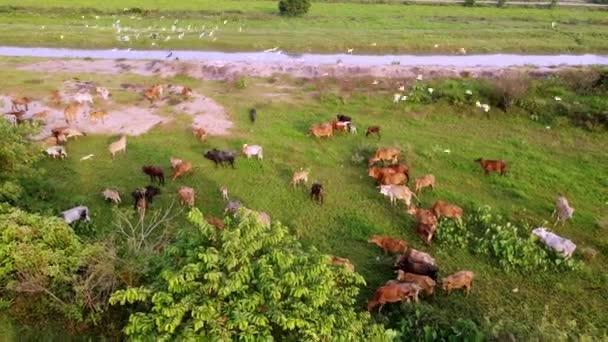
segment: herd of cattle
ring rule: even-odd
[[[410,178],[410,167],[399,162],[400,154],[399,148],[378,148],[368,160],[368,176],[375,180],[380,193],[389,198],[392,205],[403,200],[407,213],[415,217],[416,225],[415,233],[427,244],[431,244],[437,229],[439,219],[443,217],[456,220],[459,225],[463,224],[463,208],[439,199],[429,209],[416,207],[412,200],[418,198],[425,188],[435,189],[437,179],[431,173],[414,178],[414,192],[409,188]],[[387,303],[417,300],[421,292],[425,297],[433,295],[439,269],[435,260],[431,255],[413,248],[405,241],[386,236],[371,236],[368,241],[381,247],[385,253],[398,254],[394,265],[398,278],[389,280],[385,285],[378,288],[368,304],[368,311],[380,305],[379,311]],[[150,178],[150,185],[135,189],[131,193],[135,209],[141,216],[161,191],[159,187],[165,185],[165,173],[162,166],[147,165],[142,167],[142,172]],[[311,126],[307,133],[318,138],[331,136],[338,131],[356,134],[357,130],[350,117],[338,113],[336,120]],[[50,140],[51,146],[45,150],[51,157],[68,157],[63,144],[69,138],[81,136],[82,132],[68,126],[54,128]],[[571,257],[577,245],[543,228],[538,228],[533,231],[547,246],[566,258]],[[449,293],[453,289],[465,288],[467,292],[471,289],[474,276],[473,272],[465,270],[441,279],[442,288]],[[228,202],[224,213],[234,215],[240,211],[249,214],[254,214],[262,225],[270,225],[270,216],[266,213],[253,211],[243,207],[239,201],[230,201],[227,187],[221,187],[220,192],[224,201]],[[235,166],[236,153],[213,148],[202,155],[217,166]],[[73,122],[83,103],[93,103],[90,93],[79,93],[65,109],[65,121],[69,125]],[[172,157],[169,161],[173,172],[172,181],[193,172],[193,166],[191,162]],[[79,206],[65,211],[60,214],[68,224],[81,220],[90,221],[89,210],[86,206]],[[476,160],[486,174],[494,172],[504,176],[507,170],[507,162],[500,160],[487,160],[480,158]],[[564,196],[560,196],[556,204],[557,223],[571,218],[574,211]],[[194,208],[196,194],[193,188],[182,185],[177,192],[181,205]],[[118,153],[127,153],[127,136],[122,136],[107,147],[111,158],[115,159]],[[161,99],[165,87],[160,84],[144,90],[143,97],[153,103]],[[258,145],[244,144],[241,152],[249,159],[253,157],[263,161],[263,148]],[[13,111],[17,113],[15,121],[20,121],[30,102],[29,98],[14,98]],[[321,183],[313,183],[310,189],[310,198],[323,205],[325,189]],[[293,174],[291,184],[294,188],[303,183],[308,183],[310,170],[301,169]],[[122,202],[120,194],[117,190],[108,188],[102,191],[103,199],[117,204]],[[349,259],[333,256],[329,259],[331,264],[344,266],[348,269],[355,270]],[[204,128],[198,127],[191,132],[196,138],[205,141],[208,136]],[[209,215],[206,220],[218,229],[224,229],[223,220]],[[366,136],[375,135],[380,139],[381,126],[369,126],[366,131]],[[90,120],[103,120],[104,114],[103,110],[90,110]],[[172,91],[187,96],[193,91],[187,87],[171,88]],[[106,88],[97,87],[97,95],[107,99],[110,95]],[[250,121],[255,122],[257,118],[257,111],[251,108],[249,115]],[[54,101],[61,101],[59,93],[52,93]]]

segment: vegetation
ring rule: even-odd
[[[29,124],[21,125],[15,128],[5,119],[0,120],[0,162],[3,166],[0,170],[0,202],[15,202],[21,195],[23,191],[22,182],[23,180],[38,174],[34,166],[41,158],[38,148],[30,143],[28,137],[35,132],[35,128]]]
[[[509,8],[417,5],[316,2],[305,17],[289,18],[277,15],[277,1],[186,0],[180,1],[158,0],[154,1],[116,0],[103,1],[83,0],[24,1],[0,0],[0,40],[3,45],[18,46],[74,47],[98,49],[190,49],[237,51],[261,51],[276,47],[288,52],[336,52],[343,53],[352,48],[355,54],[410,53],[441,54],[457,54],[460,48],[465,48],[469,54],[497,53],[604,53],[608,51],[606,35],[608,22],[605,10],[582,8],[558,8],[551,10],[540,8]],[[120,19],[120,33],[114,24]],[[172,32],[172,26],[177,18],[176,31]],[[557,29],[552,29],[552,22],[558,23]],[[217,26],[213,36],[208,34]]]
[[[360,286],[366,284],[362,277],[340,266],[336,267],[328,265],[326,256],[313,249],[303,249],[298,241],[279,223],[267,228],[259,224],[254,214],[232,222],[223,230],[219,231],[205,221],[200,211],[194,209],[189,215],[191,221],[199,230],[180,239],[167,250],[166,257],[174,262],[161,272],[162,283],[154,287],[130,288],[113,293],[111,303],[120,304],[143,302],[145,310],[132,313],[124,332],[133,340],[148,340],[171,341],[177,339],[238,340],[326,340],[339,336],[347,340],[388,340],[380,326],[371,322],[369,314],[356,312],[353,308]]]
[[[375,86],[371,78],[299,80],[277,77],[259,79],[247,77],[247,86],[239,89],[234,82],[201,82],[182,75],[166,80],[129,74],[116,75],[78,74],[81,80],[93,81],[115,90],[112,97],[116,105],[148,106],[135,93],[119,89],[122,83],[149,85],[159,82],[186,85],[224,105],[236,124],[231,135],[200,142],[191,136],[189,119],[168,105],[160,105],[159,112],[174,120],[140,136],[130,137],[128,152],[111,161],[106,147],[115,137],[89,135],[67,143],[69,157],[62,161],[45,158],[34,167],[47,170],[45,178],[35,177],[21,182],[25,190],[14,204],[43,218],[84,202],[91,210],[92,223],[74,226],[83,249],[90,246],[115,252],[102,254],[116,257],[100,263],[110,272],[116,301],[124,304],[100,309],[102,318],[87,319],[88,309],[78,309],[84,322],[102,322],[98,335],[116,337],[126,325],[132,338],[151,336],[147,328],[156,327],[156,318],[176,328],[173,332],[157,330],[158,338],[185,336],[196,319],[188,314],[173,323],[167,319],[180,312],[169,309],[181,303],[201,307],[205,297],[187,297],[192,288],[172,287],[172,281],[184,274],[184,283],[210,287],[236,280],[237,272],[228,272],[231,255],[245,257],[257,245],[240,243],[236,249],[227,241],[248,237],[259,243],[277,238],[246,219],[230,221],[225,232],[215,232],[194,213],[192,224],[173,205],[179,185],[193,186],[197,194],[197,209],[206,216],[221,216],[224,205],[217,188],[227,185],[231,199],[241,200],[247,207],[268,212],[275,223],[271,229],[285,239],[276,253],[303,259],[302,268],[320,267],[322,279],[334,282],[349,276],[355,289],[362,278],[321,262],[322,253],[349,258],[366,283],[359,293],[348,291],[339,303],[362,324],[357,329],[373,329],[363,308],[376,287],[395,277],[392,268],[393,260],[365,240],[375,233],[403,238],[414,247],[430,253],[439,261],[440,277],[467,268],[477,274],[470,296],[457,292],[447,295],[438,288],[434,296],[416,305],[388,305],[372,318],[403,340],[429,338],[449,340],[486,338],[551,339],[555,336],[603,338],[608,328],[607,304],[600,289],[607,287],[607,245],[605,204],[608,194],[604,172],[608,167],[605,155],[606,127],[599,124],[590,129],[574,120],[572,107],[607,108],[605,70],[581,71],[528,79],[527,92],[515,92],[511,106],[501,110],[496,81],[468,79],[409,81],[405,93],[413,96],[394,105],[391,98],[400,84],[385,79]],[[401,206],[391,206],[367,176],[365,159],[379,146],[396,146],[402,150],[401,161],[411,166],[414,177],[433,172],[437,179],[437,189],[420,194],[422,208],[440,199],[465,208],[465,226],[459,227],[443,219],[434,246],[425,246],[415,234],[413,220]],[[176,156],[194,163],[194,174],[168,183],[152,205],[142,226],[131,207],[129,191],[149,183],[139,170],[143,164],[157,164],[169,170],[168,157]],[[69,74],[14,71],[28,61],[3,59],[13,70],[0,70],[0,84],[7,93],[17,93],[44,100]],[[582,267],[578,251],[573,265],[555,265],[555,258],[536,241],[528,240],[529,228],[543,225],[584,247],[592,247],[600,253]],[[236,169],[216,168],[200,154],[212,147],[237,150],[246,142],[264,146],[264,161],[248,160],[238,155]],[[359,135],[341,134],[320,142],[305,135],[310,124],[331,120],[339,112],[354,117]],[[289,187],[292,171],[311,168],[310,182],[323,182],[328,196],[323,207],[310,202],[307,189]],[[576,211],[573,219],[561,227],[548,224],[557,193],[565,192]],[[510,163],[507,176],[485,175],[473,160],[480,157],[505,159]],[[222,277],[206,279],[198,273],[187,279],[190,264],[203,269],[211,264],[199,257],[215,250],[221,255],[216,261]],[[40,311],[44,328],[55,318],[67,326],[80,316],[64,314],[60,306]],[[231,306],[217,308],[235,327],[227,333],[244,335],[251,332],[235,323],[250,320],[230,312]],[[125,196],[118,208],[104,201],[98,192],[105,187],[117,188]],[[20,301],[5,302],[5,311],[34,327],[36,320],[20,319]],[[252,292],[237,290],[222,303],[249,303]],[[373,123],[382,126],[382,139],[365,138],[361,131]],[[73,300],[79,308],[78,296],[63,296],[77,291],[69,281],[58,292],[62,301]],[[64,274],[80,274],[91,267],[90,257],[66,269]],[[485,205],[494,208],[486,223],[475,209]],[[280,328],[270,334],[299,334],[305,330]],[[258,110],[258,121],[251,125],[247,113],[252,106]],[[491,104],[487,114],[475,106],[476,101]],[[167,213],[171,219],[151,230],[151,226]],[[276,276],[285,270],[280,263],[271,263]],[[269,330],[255,322],[246,326],[257,331]],[[532,118],[532,103],[543,119]],[[94,153],[94,159],[80,162],[80,157]],[[267,299],[274,305],[290,304]],[[285,308],[285,316],[297,311]],[[97,332],[91,323],[88,331]]]
[[[282,15],[294,17],[299,16],[306,14],[309,10],[311,6],[310,0],[280,0],[278,4],[279,10]]]

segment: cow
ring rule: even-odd
[[[366,131],[366,132],[365,136],[367,137],[373,134],[377,134],[379,140],[381,137],[380,130],[381,132],[381,127],[379,126],[369,126]]]
[[[442,201],[438,200],[434,204],[430,210],[432,211],[437,219],[441,217],[446,217],[455,219],[458,223],[458,224],[462,225],[463,209],[458,206]]]
[[[433,191],[435,187],[435,176],[431,174],[429,174],[416,178],[415,183],[415,192],[418,193],[423,189],[427,187],[430,187]]]
[[[324,200],[324,189],[322,184],[318,183],[313,183],[315,184],[312,184],[310,196],[311,200],[315,200],[318,204],[323,204]]]
[[[182,205],[186,205],[189,207],[194,207],[195,203],[195,193],[194,189],[190,187],[183,186],[178,190],[178,194],[180,198],[180,202]]]
[[[61,216],[67,224],[71,224],[78,221],[82,220],[86,222],[90,222],[89,209],[85,206],[78,206],[62,212]]]
[[[391,253],[395,254],[400,253],[405,253],[408,247],[408,243],[406,241],[398,239],[394,239],[387,236],[382,236],[374,235],[368,239],[368,243],[372,243],[375,244],[384,250],[384,253]]]
[[[471,288],[474,276],[474,273],[470,271],[461,271],[442,279],[441,284],[442,282],[442,288],[449,294],[452,289],[456,289],[463,288],[466,290],[467,296]]]
[[[263,149],[261,146],[257,145],[252,145],[244,144],[242,148],[242,152],[247,156],[247,159],[249,159],[253,156],[257,156],[257,159],[262,160],[263,158]]]
[[[400,153],[399,149],[395,148],[379,148],[375,153],[373,157],[368,160],[368,166],[372,167],[375,163],[383,161],[388,161],[392,164],[397,164]]]
[[[333,128],[331,124],[332,123],[323,123],[325,124],[312,125],[308,132],[308,135],[313,135],[317,138],[326,137],[331,137],[333,134]]]
[[[533,229],[532,233],[538,237],[547,247],[555,251],[559,255],[566,259],[571,258],[577,246],[570,240],[562,237],[542,227],[537,228]]]
[[[113,160],[115,158],[115,154],[122,151],[126,153],[127,142],[127,138],[123,135],[120,139],[116,141],[111,143],[108,148],[108,149],[111,154]]]
[[[486,175],[490,173],[491,172],[499,172],[503,177],[506,173],[507,169],[507,164],[505,161],[501,160],[484,160],[483,158],[479,158],[473,161],[479,163],[484,170],[484,171]]]
[[[551,217],[556,216],[556,220],[554,224],[556,224],[561,221],[563,225],[567,219],[571,219],[573,215],[574,208],[570,207],[568,200],[565,196],[560,196],[557,200],[555,209]]]
[[[216,167],[217,167],[219,163],[221,166],[224,166],[224,163],[228,163],[233,167],[231,168],[235,168],[234,166],[235,158],[234,153],[231,152],[218,150],[214,148],[204,154],[205,158],[214,162]]]
[[[403,200],[407,208],[410,206],[412,197],[413,196],[417,198],[413,192],[406,186],[400,185],[379,185],[380,193],[386,196],[388,196],[392,205],[396,204],[396,200]]]
[[[417,284],[411,283],[398,283],[383,286],[378,288],[372,298],[368,303],[367,311],[370,311],[377,306],[380,305],[378,312],[380,312],[384,305],[388,303],[400,302],[405,300],[409,303],[411,299],[418,303],[418,298],[421,288]]]
[[[349,259],[335,256],[329,256],[329,260],[330,264],[344,267],[348,270],[352,272],[356,271],[355,270],[354,266],[350,261]]]
[[[425,295],[430,296],[434,293],[434,289],[436,285],[436,283],[434,280],[427,276],[404,272],[403,270],[397,270],[397,275],[398,273],[397,280],[400,282],[412,282],[417,284],[421,289]]]
[[[51,146],[46,149],[46,153],[54,159],[58,157],[62,159],[68,156],[64,146],[61,146],[57,145],[55,146]]]
[[[121,203],[121,198],[119,192],[115,190],[110,189],[106,189],[102,191],[102,196],[103,196],[105,200],[112,202],[116,204]]]

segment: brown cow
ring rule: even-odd
[[[430,174],[428,175],[427,175],[416,178],[415,183],[415,192],[418,193],[423,189],[427,187],[429,187],[434,190],[435,184],[435,179],[434,175]]]
[[[69,124],[74,121],[76,120],[76,118],[82,107],[82,105],[78,103],[75,102],[70,104],[65,108],[64,113],[64,117],[67,124]]]
[[[178,190],[178,194],[180,198],[180,202],[182,205],[186,205],[189,207],[194,207],[195,203],[195,193],[194,189],[190,187],[183,186]]]
[[[162,85],[158,84],[149,88],[144,91],[144,97],[149,100],[152,105],[155,101],[160,100],[162,95],[163,89]]]
[[[400,150],[396,148],[381,148],[376,151],[373,157],[369,159],[368,164],[370,166],[374,165],[377,162],[384,161],[388,161],[392,164],[397,164],[400,153]]]
[[[484,160],[483,158],[479,158],[474,161],[479,163],[484,170],[484,171],[486,175],[490,173],[491,172],[498,172],[502,175],[504,176],[507,170],[507,164],[505,161],[501,160]]]
[[[89,118],[91,122],[97,122],[99,119],[103,124],[104,122],[104,120],[107,115],[107,113],[106,111],[101,109],[96,109],[98,110],[91,110],[89,113]]]
[[[354,266],[350,261],[349,259],[335,256],[329,256],[329,260],[330,264],[334,265],[343,266],[352,272],[354,272]]]
[[[431,209],[438,220],[442,216],[446,217],[456,219],[461,226],[462,224],[463,209],[457,206],[440,200],[435,202]]]
[[[403,253],[407,250],[408,246],[407,242],[403,240],[395,239],[386,236],[382,236],[374,235],[368,239],[368,243],[373,243],[382,248],[385,253]]]
[[[216,229],[221,231],[222,230],[225,228],[225,225],[222,219],[212,216],[208,216],[205,218],[207,222],[215,227]]]
[[[333,128],[331,124],[330,123],[326,123],[322,124],[312,125],[308,132],[308,135],[313,135],[317,138],[326,137],[331,137],[333,134]]]
[[[434,293],[434,289],[436,285],[436,282],[428,276],[414,274],[412,273],[407,273],[402,270],[397,271],[398,277],[397,275],[397,280],[401,282],[412,282],[417,284],[422,290],[426,295],[430,296]]]
[[[173,163],[174,158],[171,158],[174,174],[172,180],[174,181],[179,177],[183,175],[192,171],[193,167],[191,163],[189,162],[179,160],[179,162],[176,162],[174,166]]]
[[[17,98],[12,98],[12,111],[18,111],[20,107],[25,108],[25,112],[29,110],[29,105],[32,101],[32,99],[27,97],[21,97]]]
[[[418,302],[418,296],[421,289],[417,284],[411,283],[398,283],[383,286],[376,289],[375,293],[371,300],[368,303],[368,311],[370,311],[376,306],[380,305],[378,312],[380,312],[384,305],[388,303],[400,302],[407,299],[408,304],[412,298],[416,302]]]
[[[202,128],[196,128],[194,129],[193,130],[193,135],[194,135],[203,142],[206,141],[208,136],[206,131]]]
[[[402,173],[396,173],[392,174],[385,174],[381,180],[380,179],[380,184],[383,185],[400,185],[407,184],[408,179],[407,175],[406,175]]]
[[[381,131],[381,127],[379,126],[370,126],[367,128],[366,135],[365,133],[366,137],[367,137],[372,134],[377,134],[379,139],[381,138],[380,131]]]
[[[467,296],[471,288],[474,276],[474,273],[470,271],[461,271],[442,279],[441,283],[444,290],[448,292],[448,296],[452,289],[456,289],[463,288],[466,290]]]
[[[400,173],[405,175],[406,179],[406,184],[409,183],[409,168],[405,165],[399,164],[397,165],[393,165],[386,167],[380,168],[382,167],[370,167],[368,170],[368,176],[369,176],[377,180],[378,183],[381,183],[381,180],[387,175],[392,174],[396,174]]]
[[[330,123],[334,131],[342,131],[347,132],[349,128],[349,123],[347,122],[343,122],[335,120],[331,120]]]

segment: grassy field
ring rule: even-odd
[[[390,100],[393,91],[370,90],[369,83],[313,82],[284,79],[250,79],[246,89],[237,89],[228,83],[199,81],[185,77],[178,77],[167,82],[188,85],[225,106],[237,126],[228,138],[213,137],[206,144],[195,140],[188,129],[188,120],[177,113],[172,114],[177,120],[141,136],[130,138],[127,154],[111,161],[106,146],[116,137],[88,136],[68,143],[68,160],[44,160],[39,166],[46,171],[45,181],[30,184],[27,197],[21,205],[33,211],[55,214],[74,205],[85,204],[91,208],[93,225],[78,232],[87,239],[96,240],[117,234],[110,206],[101,199],[100,192],[105,187],[118,188],[123,194],[123,207],[130,207],[129,191],[149,183],[140,170],[141,165],[156,164],[169,169],[169,156],[175,156],[194,162],[194,175],[167,184],[154,209],[166,208],[176,197],[176,189],[181,185],[193,186],[198,194],[197,205],[205,214],[221,216],[223,207],[218,188],[223,185],[228,186],[232,198],[241,201],[251,208],[268,212],[272,218],[285,223],[300,240],[325,252],[350,258],[369,283],[361,298],[362,304],[375,287],[394,277],[391,269],[392,259],[365,241],[372,234],[386,234],[403,238],[416,247],[431,252],[438,260],[443,275],[467,268],[477,273],[475,288],[469,298],[460,293],[447,296],[442,291],[427,301],[439,319],[470,318],[487,328],[508,331],[525,340],[548,324],[579,333],[590,332],[593,326],[601,331],[608,330],[608,301],[604,289],[608,281],[602,272],[608,264],[608,234],[606,226],[608,198],[606,146],[608,137],[604,132],[588,133],[560,119],[549,128],[529,120],[528,115],[508,115],[493,109],[488,116],[482,115],[472,106],[456,106],[440,100],[429,105],[407,104],[393,106]],[[427,206],[439,198],[459,204],[468,211],[485,204],[515,220],[524,219],[538,226],[549,220],[556,195],[565,191],[576,210],[575,219],[562,227],[548,226],[577,243],[579,249],[588,246],[601,252],[583,271],[530,273],[504,272],[490,259],[475,256],[467,251],[441,246],[425,247],[414,233],[414,224],[401,205],[393,207],[377,191],[372,180],[367,177],[366,165],[352,158],[359,151],[372,149],[378,146],[398,146],[403,152],[403,161],[412,167],[414,177],[433,172],[437,179],[437,190],[421,194],[422,205]],[[329,140],[318,141],[304,135],[310,124],[329,120],[338,112],[353,116],[361,129],[374,123],[384,127],[382,140],[366,139],[364,135],[339,135]],[[19,92],[39,99],[72,75],[31,73],[0,70],[0,83],[6,93]],[[238,157],[236,170],[216,168],[202,157],[202,153],[212,147],[240,150],[242,143],[263,145],[265,158],[263,162]],[[311,181],[324,183],[327,194],[325,206],[313,205],[303,187],[295,190],[288,185],[292,172],[302,167],[311,168]],[[512,165],[508,177],[485,176],[472,160],[479,157],[505,159]],[[95,81],[114,89],[122,82],[153,84],[157,79],[126,75],[120,77],[81,74],[79,79]],[[246,112],[252,105],[258,109],[258,122],[250,124]],[[132,101],[132,96],[114,92],[116,101]],[[92,153],[96,155],[91,161],[79,161],[80,157]],[[575,95],[562,89],[560,95],[573,100]],[[578,326],[566,325],[573,320]]]
[[[65,0],[43,1],[27,0],[19,2],[0,0],[0,45],[95,48],[182,49],[206,49],[232,51],[258,51],[276,47],[289,52],[344,52],[352,48],[355,53],[395,53],[454,54],[464,47],[469,54],[499,52],[544,53],[608,52],[608,19],[605,10],[577,8],[557,9],[503,8],[481,7],[404,5],[396,4],[316,3],[306,17],[293,19],[283,18],[278,15],[276,1],[230,1],[226,0],[148,1],[73,1]],[[121,33],[111,26],[120,19]],[[171,28],[176,19],[180,19],[174,33]],[[150,37],[151,33],[158,33],[157,40]],[[183,38],[178,38],[180,30],[185,32]],[[557,23],[556,29],[552,29],[552,22]],[[217,26],[212,37],[208,35]]]

